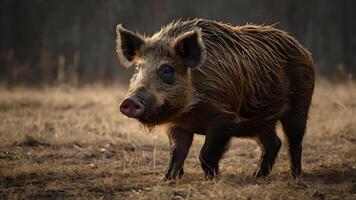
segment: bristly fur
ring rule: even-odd
[[[170,128],[169,136],[171,147],[171,160],[164,177],[168,179],[183,175],[183,165],[195,133],[206,135],[205,141],[199,155],[199,159],[206,178],[214,178],[218,173],[219,161],[226,150],[232,137],[250,137],[255,139],[260,146],[261,152],[260,164],[254,175],[256,177],[267,176],[270,172],[281,145],[275,130],[276,123],[280,121],[283,127],[291,163],[290,167],[293,176],[299,176],[302,171],[301,165],[302,145],[310,105],[314,87],[314,66],[310,53],[289,34],[270,26],[248,24],[244,26],[233,26],[229,24],[202,19],[174,22],[164,27],[151,37],[146,37],[142,43],[140,36],[133,35],[128,32],[120,32],[124,37],[121,46],[125,49],[121,52],[139,69],[131,82],[129,92],[144,97],[146,104],[145,112],[139,119],[149,130],[156,125],[165,124]],[[162,77],[156,75],[159,70],[168,65],[172,69],[167,73],[170,78],[174,77],[174,84],[166,84]]]
[[[187,32],[197,29],[201,29],[201,35],[206,51],[206,58],[202,67],[192,70],[192,82],[195,92],[200,99],[209,102],[209,104],[223,112],[233,114],[242,118],[253,120],[276,118],[284,113],[288,108],[288,99],[291,92],[290,87],[291,82],[298,84],[297,82],[304,81],[303,86],[306,91],[313,92],[314,82],[314,75],[313,62],[310,53],[303,47],[290,35],[286,32],[277,29],[272,26],[262,26],[250,24],[243,26],[235,26],[219,22],[201,19],[196,19],[188,21],[180,21],[173,22],[164,27],[152,37],[153,39],[169,41]],[[297,79],[296,74],[301,77],[294,81],[290,79]]]

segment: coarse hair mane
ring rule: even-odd
[[[205,46],[206,58],[202,67],[192,70],[192,81],[198,97],[205,100],[220,111],[234,115],[242,110],[249,111],[256,109],[276,109],[274,110],[267,110],[268,115],[256,117],[263,119],[273,118],[282,114],[287,107],[277,110],[275,105],[285,102],[288,94],[283,94],[288,90],[282,87],[288,87],[288,82],[285,74],[285,70],[290,60],[295,60],[309,66],[314,66],[310,53],[303,47],[298,42],[293,36],[286,32],[275,28],[274,25],[263,25],[247,24],[243,26],[233,26],[230,24],[209,20],[201,19],[194,19],[192,20],[177,20],[165,26],[158,32],[153,37],[165,40],[171,40],[186,32],[191,31],[196,28],[200,28],[202,40]],[[267,98],[261,101],[261,97]]]

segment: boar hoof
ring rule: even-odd
[[[218,165],[213,166],[213,167],[209,165],[206,165],[202,164],[202,167],[205,173],[205,179],[207,180],[211,180],[217,177],[218,173]]]
[[[168,180],[172,180],[178,178],[176,177],[181,178],[183,176],[184,172],[183,168],[179,169],[181,170],[173,170],[167,169],[162,179],[167,181]]]

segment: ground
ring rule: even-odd
[[[64,87],[34,89],[16,88],[10,89],[0,88],[0,199],[83,199],[247,199],[356,199],[356,83],[352,82],[334,84],[319,80],[316,86],[306,134],[303,145],[303,176],[294,180],[289,173],[289,165],[284,142],[270,177],[256,179],[251,176],[257,165],[260,152],[256,143],[247,139],[234,139],[229,150],[221,161],[220,178],[212,181],[204,180],[198,157],[204,137],[196,136],[185,166],[185,176],[180,180],[165,182],[160,179],[168,162],[169,154],[168,141],[163,128],[158,128],[150,132],[144,129],[134,120],[129,119],[118,113],[118,105],[124,94],[125,89],[95,86],[78,89]],[[283,141],[283,134],[279,126],[277,131]]]

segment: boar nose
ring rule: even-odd
[[[145,108],[145,107],[136,96],[131,96],[123,100],[120,106],[120,111],[125,115],[131,118],[138,118],[142,116],[144,112]]]

